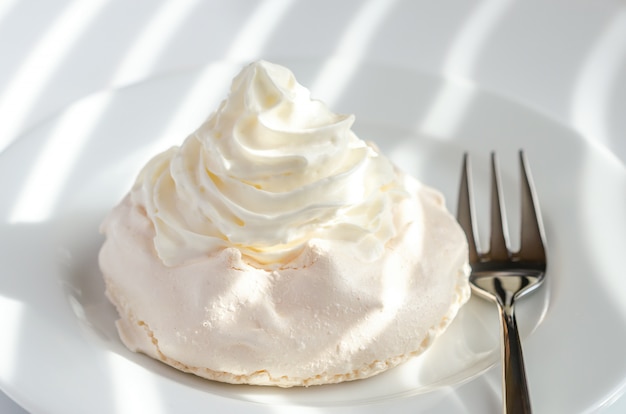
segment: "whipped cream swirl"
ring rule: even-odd
[[[322,102],[311,99],[309,91],[298,83],[288,68],[262,61],[247,66],[233,81],[229,95],[212,115],[182,144],[156,156],[142,170],[131,193],[132,201],[144,207],[156,230],[154,244],[159,257],[168,266],[181,264],[228,247],[238,248],[249,262],[262,267],[283,267],[296,257],[309,242],[316,239],[337,240],[354,244],[355,254],[366,260],[374,260],[382,254],[385,243],[395,235],[394,206],[410,196],[393,165],[372,146],[359,139],[351,129],[355,116],[334,114]]]

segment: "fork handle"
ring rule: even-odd
[[[502,354],[503,356],[503,405],[505,414],[530,414],[531,410],[530,401],[524,365],[522,349],[515,316],[513,304],[508,305],[499,304],[500,311],[501,330],[503,342]]]

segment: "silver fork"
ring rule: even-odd
[[[491,233],[489,251],[479,252],[477,247],[479,243],[475,231],[470,166],[468,153],[464,155],[462,175],[459,194],[457,218],[467,237],[469,248],[469,260],[471,267],[470,282],[473,292],[482,297],[494,301],[499,308],[501,325],[503,369],[503,402],[504,414],[531,413],[531,408],[520,340],[514,310],[515,300],[539,287],[545,278],[546,264],[545,239],[542,221],[536,195],[529,168],[524,153],[519,151],[522,184],[521,237],[519,252],[511,252],[508,246],[508,234],[505,223],[505,216],[497,161],[495,153],[491,154],[492,179],[491,208]]]

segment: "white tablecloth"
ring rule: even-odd
[[[587,138],[626,162],[626,4],[617,0],[525,1],[502,0],[442,1],[371,0],[367,1],[234,0],[228,1],[154,0],[2,0],[0,4],[0,152],[35,125],[80,98],[99,90],[122,86],[158,75],[222,60],[247,61],[257,59],[350,57],[354,59],[419,69],[428,72],[467,79],[486,89],[521,102],[579,131]],[[0,412],[14,414],[25,412],[0,392]],[[601,411],[607,414],[626,413],[626,398]]]

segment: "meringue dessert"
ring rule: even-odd
[[[121,340],[130,350],[143,353],[183,371],[216,381],[286,387],[333,383],[370,377],[421,353],[443,332],[469,297],[467,245],[465,235],[445,207],[442,195],[399,170],[372,144],[360,140],[351,129],[355,116],[334,114],[321,102],[313,99],[287,68],[260,60],[245,67],[233,81],[228,96],[208,119],[180,145],[155,156],[141,171],[131,191],[107,216],[100,230],[107,236],[98,258],[106,284],[106,295],[120,313],[117,327]]]

